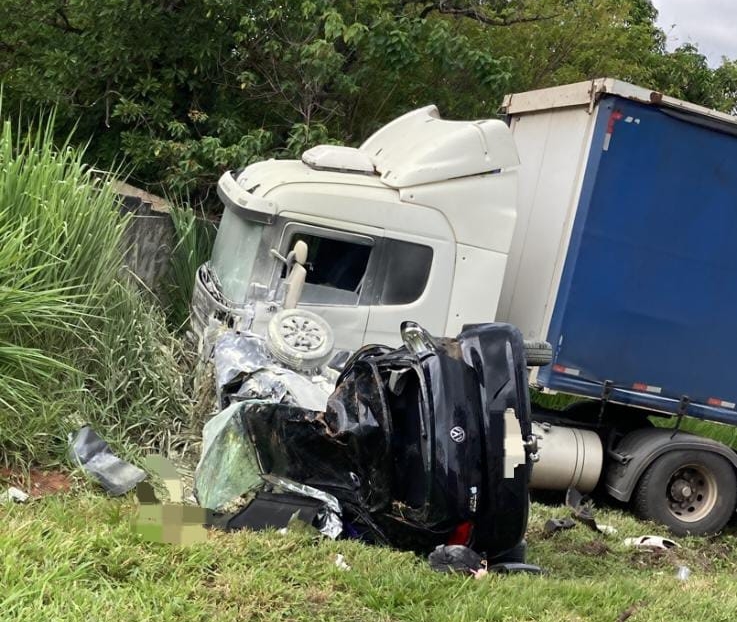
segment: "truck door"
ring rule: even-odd
[[[381,229],[355,225],[351,224],[351,232],[317,224],[310,224],[287,217],[279,245],[280,252],[285,256],[298,240],[304,241],[308,247],[306,283],[298,306],[322,316],[332,327],[335,338],[336,349],[356,350],[363,344],[369,315],[369,304],[374,295],[373,288],[379,257],[378,251],[383,233]]]
[[[380,262],[377,271],[373,298],[369,313],[365,339],[367,343],[375,343],[397,346],[402,345],[399,330],[402,322],[406,320],[417,322],[433,335],[444,336],[448,313],[450,293],[452,289],[455,260],[455,246],[449,241],[401,233],[387,232],[381,244]]]

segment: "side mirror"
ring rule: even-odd
[[[406,321],[401,324],[400,331],[402,339],[409,352],[418,356],[438,351],[436,345],[429,333],[416,322]]]

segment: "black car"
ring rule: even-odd
[[[405,323],[402,328],[404,346],[395,350],[380,346],[366,346],[347,361],[324,413],[281,404],[255,404],[248,409],[245,424],[264,472],[298,481],[334,495],[342,504],[345,529],[368,539],[423,552],[439,544],[465,544],[492,557],[519,545],[526,530],[528,513],[528,482],[532,449],[529,400],[523,338],[517,329],[507,324],[486,324],[467,327],[454,339],[434,339],[417,325]]]

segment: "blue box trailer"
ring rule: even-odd
[[[731,363],[737,350],[737,334],[732,314],[737,305],[737,174],[731,169],[737,160],[737,118],[616,80],[598,80],[506,96],[503,106],[520,155],[518,215],[496,318],[517,325],[527,339],[550,341],[553,348],[553,363],[531,373],[531,382],[541,388],[594,399],[552,414],[540,408],[532,418],[541,458],[532,471],[531,488],[591,490],[597,488],[632,506],[640,516],[665,524],[677,535],[718,532],[732,518],[737,502],[737,454],[731,447],[678,429],[682,415],[737,425],[737,376]],[[653,426],[653,414],[677,418],[670,427]]]
[[[737,353],[737,331],[732,313],[737,309],[737,172],[737,119],[618,81],[604,79],[507,97],[504,104],[520,153],[520,212],[498,318],[520,325],[527,338],[547,339],[554,347],[554,362],[537,373],[537,383],[546,388],[681,415],[737,424],[737,375],[732,364]]]

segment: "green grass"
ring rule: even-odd
[[[145,619],[210,622],[214,620],[452,621],[501,620],[555,621],[570,620],[614,621],[632,606],[637,608],[630,619],[638,622],[732,620],[737,616],[737,593],[733,590],[737,574],[737,538],[731,534],[709,539],[681,539],[682,548],[660,554],[630,549],[622,544],[624,537],[664,532],[616,510],[599,510],[598,519],[619,529],[616,536],[601,536],[581,526],[546,539],[541,528],[548,517],[566,515],[565,509],[533,504],[529,534],[529,561],[545,567],[546,576],[491,576],[482,580],[435,574],[423,560],[411,554],[349,541],[332,542],[303,534],[249,533],[212,533],[209,542],[184,547],[139,541],[129,526],[136,510],[132,500],[111,500],[83,492],[0,509],[0,548],[5,554],[0,578],[0,619],[32,622]],[[344,572],[333,565],[336,553],[342,553],[352,569]],[[685,583],[675,578],[679,565],[687,565],[693,574]]]
[[[30,463],[50,464],[64,460],[68,434],[84,423],[90,423],[124,455],[131,455],[142,445],[165,451],[176,443],[189,418],[186,379],[187,357],[180,342],[167,329],[163,310],[143,292],[137,290],[126,277],[122,242],[127,220],[119,213],[119,202],[110,183],[112,175],[93,171],[85,162],[85,150],[54,144],[54,116],[44,118],[21,135],[10,120],[4,119],[0,101],[0,462],[26,465]]]
[[[168,319],[175,329],[180,329],[187,324],[189,317],[189,307],[194,289],[195,274],[199,266],[210,259],[216,232],[216,225],[202,216],[198,217],[193,207],[180,200],[170,201],[171,207],[170,215],[174,226],[175,242],[170,259],[168,278],[168,285],[165,290]]]

